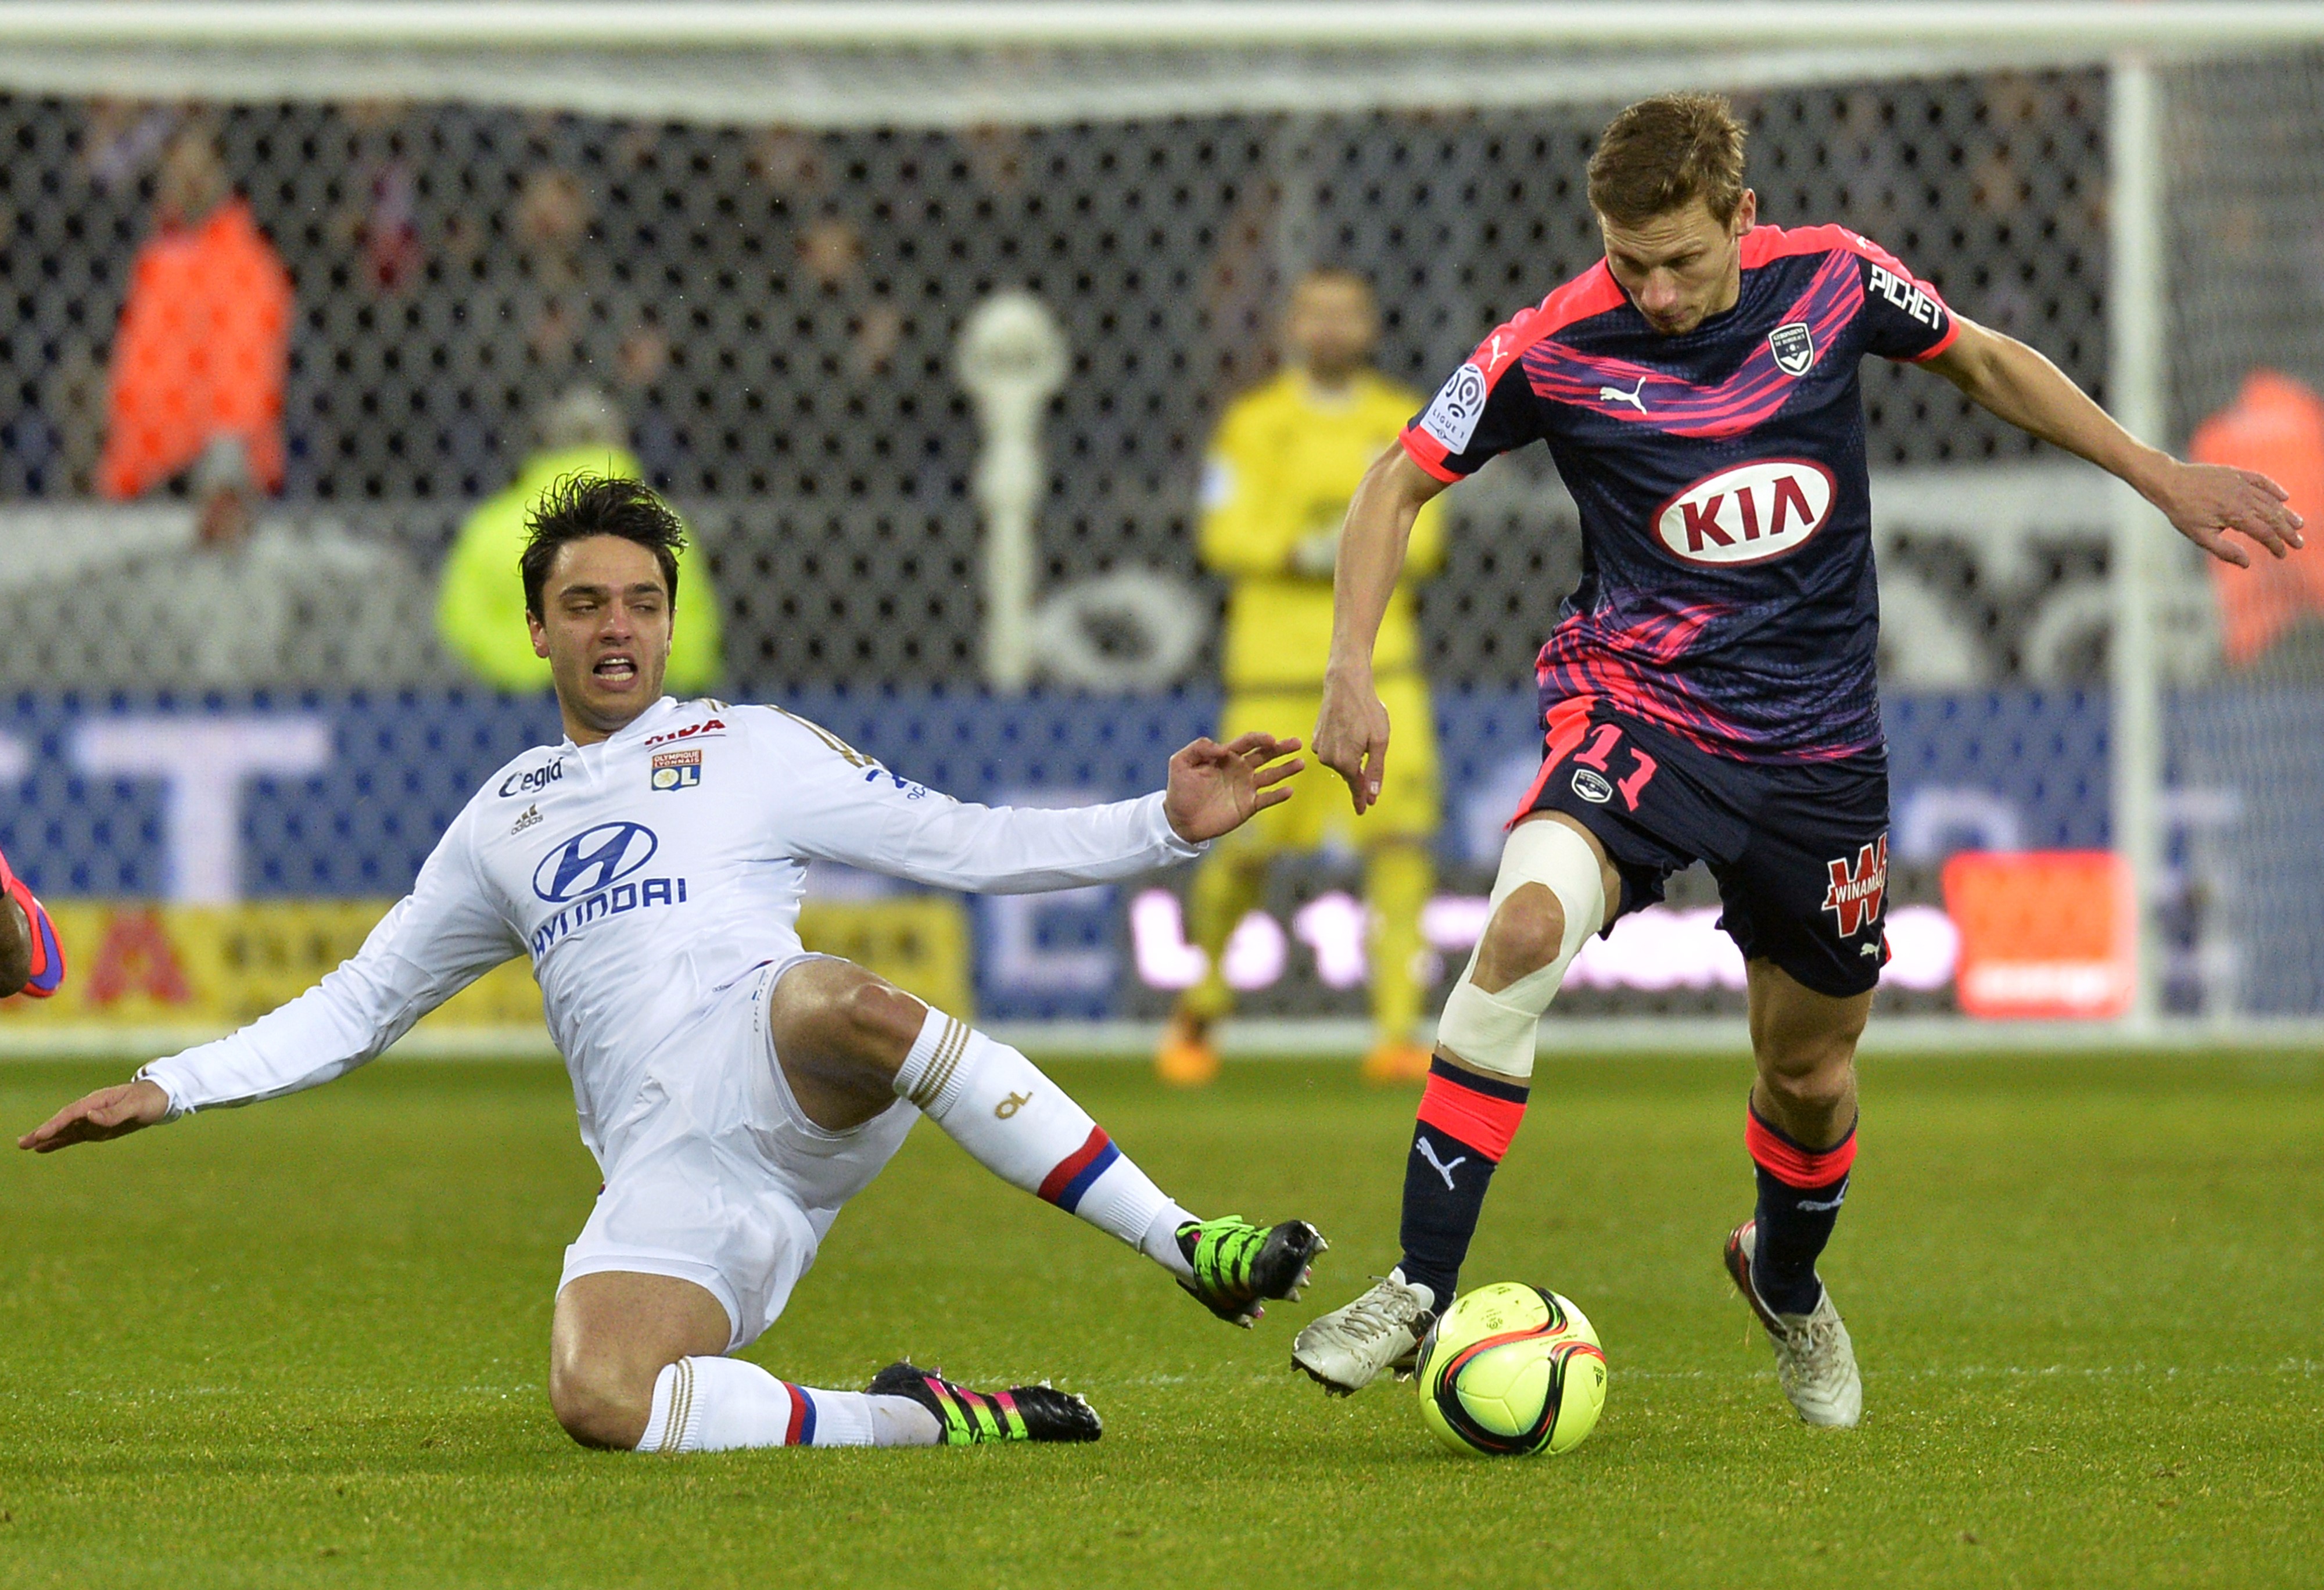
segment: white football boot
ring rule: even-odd
[[[1725,1267],[1766,1330],[1775,1352],[1779,1383],[1803,1420],[1812,1427],[1854,1428],[1860,1420],[1863,1389],[1849,1336],[1826,1289],[1812,1313],[1778,1314],[1758,1293],[1750,1271],[1756,1245],[1756,1222],[1748,1221],[1732,1231],[1725,1245]]]
[[[1342,1396],[1354,1393],[1388,1369],[1409,1372],[1420,1341],[1435,1321],[1434,1293],[1428,1286],[1406,1282],[1397,1268],[1351,1303],[1312,1320],[1294,1339],[1293,1365],[1318,1382],[1327,1392]]]

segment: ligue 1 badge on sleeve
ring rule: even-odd
[[[696,787],[701,781],[702,752],[698,747],[657,753],[651,758],[650,786],[653,792],[667,792]]]
[[[1814,363],[1816,352],[1811,331],[1805,323],[1794,321],[1779,326],[1768,335],[1767,341],[1776,366],[1784,373],[1794,378],[1803,375]]]

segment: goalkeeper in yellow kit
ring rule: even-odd
[[[1333,577],[1340,528],[1356,483],[1421,405],[1421,398],[1369,368],[1378,320],[1370,288],[1351,271],[1311,271],[1294,287],[1286,324],[1288,369],[1231,404],[1213,443],[1204,482],[1199,549],[1205,565],[1232,577],[1224,657],[1223,737],[1251,727],[1316,721],[1333,623]],[[1408,583],[1434,572],[1443,556],[1439,510],[1429,506],[1414,524],[1403,575],[1382,624],[1376,665],[1379,693],[1398,729],[1397,770],[1360,825],[1337,791],[1319,780],[1296,783],[1292,796],[1215,844],[1192,883],[1189,933],[1209,960],[1205,979],[1182,997],[1156,1057],[1162,1080],[1185,1087],[1207,1083],[1218,1067],[1208,1028],[1234,1001],[1221,972],[1223,947],[1237,923],[1260,902],[1274,856],[1315,850],[1336,836],[1362,852],[1370,924],[1369,959],[1375,1045],[1364,1064],[1366,1077],[1383,1081],[1423,1080],[1431,1052],[1415,1040],[1424,991],[1414,969],[1422,949],[1418,918],[1434,881],[1429,848],[1439,823],[1439,798],[1434,732]]]

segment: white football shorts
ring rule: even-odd
[[[840,1209],[885,1167],[920,1114],[904,1099],[852,1132],[831,1133],[811,1123],[794,1099],[773,1053],[767,1016],[770,996],[782,974],[810,956],[801,955],[758,969],[717,996],[703,1016],[664,1045],[641,1089],[643,1118],[632,1117],[591,1215],[567,1253],[559,1289],[579,1276],[609,1271],[663,1274],[694,1282],[716,1295],[733,1324],[728,1352],[742,1350],[773,1325]]]

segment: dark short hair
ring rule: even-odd
[[[558,477],[543,493],[527,514],[528,538],[520,563],[528,613],[540,618],[545,583],[558,550],[568,543],[595,536],[613,536],[651,549],[662,572],[669,599],[675,603],[678,582],[678,555],[686,544],[685,528],[678,515],[648,487],[638,480],[580,472]]]
[[[1714,220],[1723,225],[1731,221],[1742,197],[1746,133],[1725,97],[1702,93],[1670,93],[1640,101],[1625,108],[1606,126],[1588,165],[1588,198],[1594,211],[1620,225],[1635,226],[1702,199]]]

